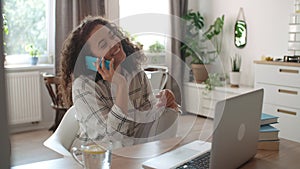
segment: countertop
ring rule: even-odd
[[[255,60],[254,63],[257,64],[265,64],[274,65],[289,66],[293,66],[300,67],[300,63],[294,62],[290,62],[276,61],[267,61]]]

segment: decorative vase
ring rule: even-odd
[[[38,61],[38,57],[34,56],[35,57],[31,57],[31,65],[36,65]]]
[[[239,87],[240,79],[240,72],[230,72],[230,81],[231,87],[234,87],[238,88]]]
[[[191,67],[192,67],[192,71],[194,76],[194,79],[196,83],[201,83],[205,81],[208,77],[208,70],[207,72],[208,65],[200,64],[192,64]]]

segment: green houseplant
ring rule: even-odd
[[[31,63],[32,65],[36,65],[38,61],[38,56],[40,55],[40,51],[32,44],[29,44],[25,46],[25,51],[28,52],[31,57]]]
[[[164,52],[165,48],[165,46],[157,41],[155,41],[155,43],[149,46],[149,52],[152,53],[160,53]]]
[[[231,58],[231,64],[232,72],[240,72],[241,62],[241,56],[237,54],[236,54],[232,57]]]
[[[235,54],[235,55],[231,57],[231,64],[230,81],[231,87],[239,87],[240,80],[240,76],[241,60],[241,56],[239,54]]]
[[[212,90],[216,87],[218,87],[223,86],[222,77],[223,79],[225,75],[218,73],[210,73],[208,79],[203,83],[205,84],[205,88],[207,91],[211,91]]]
[[[224,21],[225,16],[223,14],[221,17],[217,17],[213,24],[211,25],[210,26],[204,33],[205,38],[208,38],[206,39],[211,40],[216,49],[217,54],[220,54],[222,47],[222,41],[223,37],[222,35],[223,31]]]
[[[191,57],[191,65],[193,74],[196,82],[201,83],[205,81],[208,77],[208,72],[207,70],[210,64],[215,60],[217,56],[215,53],[219,53],[221,48],[219,44],[223,42],[218,43],[218,45],[214,44],[217,49],[215,50],[210,47],[208,40],[214,42],[219,40],[214,37],[218,37],[221,33],[223,29],[224,21],[224,15],[220,18],[219,16],[216,20],[208,29],[205,33],[200,32],[205,26],[203,15],[202,17],[199,11],[189,10],[187,14],[182,17],[186,22],[185,40],[185,44],[182,45],[181,50],[185,57]]]
[[[206,69],[205,64],[208,64],[209,62],[210,61],[205,58],[204,48],[202,38],[200,32],[200,31],[204,26],[204,19],[201,15],[199,11],[194,12],[196,11],[189,10],[186,15],[182,17],[186,22],[185,38],[185,42],[181,47],[180,49],[183,55],[187,58],[187,57],[191,57],[191,62],[190,62],[193,75],[196,83],[201,83],[205,81],[208,77],[208,72]]]
[[[8,26],[8,22],[5,14],[3,13],[2,12],[3,24],[3,33],[6,35],[8,35],[9,31]]]
[[[199,37],[199,32],[204,26],[204,19],[198,11],[196,12],[189,10],[187,14],[183,16],[183,18],[186,22],[185,42],[186,43],[182,45],[181,50],[185,56],[186,57],[191,57],[192,59],[191,64],[204,64],[205,62],[205,60],[200,57],[199,56],[198,52],[200,51],[198,50],[199,44],[198,38],[194,38],[197,37]]]
[[[165,51],[165,46],[158,41],[155,41],[154,43],[150,45],[147,51],[145,51],[145,55],[146,54],[148,58],[149,64],[159,64],[163,62],[164,62],[165,54],[166,56]]]

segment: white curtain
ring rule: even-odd
[[[170,0],[170,14],[172,15],[171,24],[171,43],[170,50],[171,48],[171,53],[166,60],[168,66],[170,70],[169,70],[171,77],[167,84],[167,88],[171,89],[174,93],[176,98],[177,103],[184,105],[182,98],[183,96],[183,81],[184,77],[185,65],[184,63],[185,59],[183,55],[182,56],[180,48],[182,42],[180,37],[182,37],[182,32],[183,26],[178,18],[181,18],[185,13],[186,15],[187,11],[188,1],[186,0]]]

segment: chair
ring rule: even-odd
[[[72,156],[70,152],[69,151],[72,145],[72,144],[76,137],[77,133],[79,129],[79,123],[76,119],[75,117],[76,111],[74,105],[67,110],[67,111],[61,121],[61,122],[56,130],[43,144],[50,149],[51,149],[64,156]]]
[[[50,129],[49,130],[54,132],[58,126],[61,120],[65,113],[68,109],[67,107],[64,107],[64,105],[62,101],[61,96],[57,94],[57,89],[59,82],[59,78],[54,75],[46,73],[43,73],[44,82],[49,94],[52,101],[51,106],[55,111],[55,119],[54,123]]]

